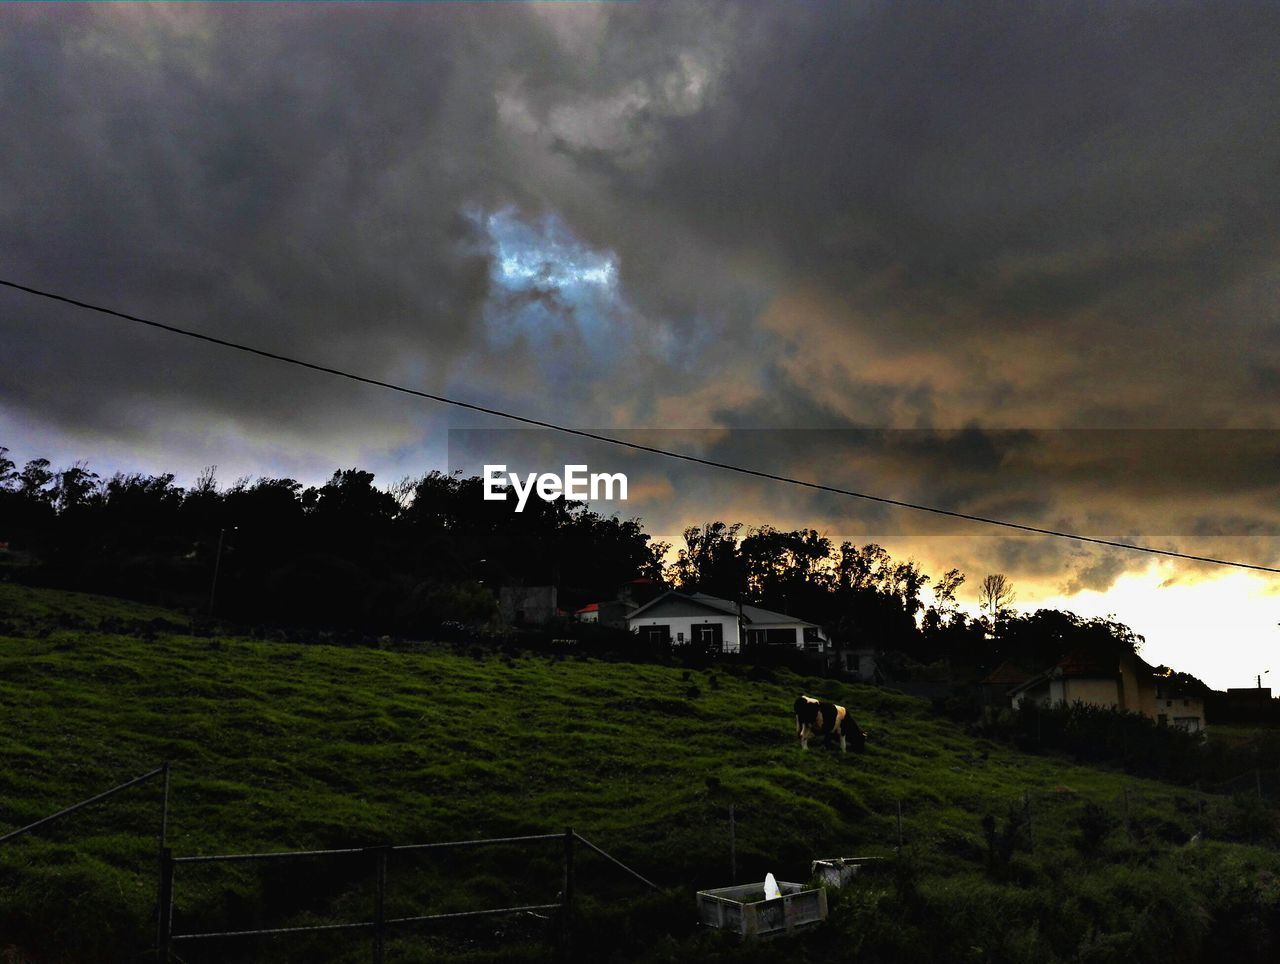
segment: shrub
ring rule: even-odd
[[[1079,846],[1082,852],[1092,855],[1097,853],[1108,836],[1119,825],[1119,821],[1104,807],[1092,802],[1087,802],[1076,821],[1080,833]]]
[[[1276,814],[1267,808],[1263,800],[1254,794],[1242,793],[1233,797],[1227,821],[1227,832],[1233,838],[1257,842],[1270,840],[1276,833]]]

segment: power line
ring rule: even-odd
[[[1002,528],[1179,559],[1256,571],[1280,574],[1280,569],[1088,536],[970,514],[851,490],[646,445],[513,413],[399,385],[152,320],[6,280],[0,278],[0,285],[120,319],[277,361],[511,421],[669,458],[805,488]]]

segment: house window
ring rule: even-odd
[[[818,627],[804,627],[803,633],[804,645],[805,649],[812,651],[821,651],[823,642],[820,636]]]
[[[723,625],[717,622],[696,625],[692,627],[693,641],[697,646],[707,652],[714,653],[723,652]]]
[[[766,643],[770,645],[783,645],[796,646],[796,631],[793,626],[792,628],[771,628],[766,630]]]

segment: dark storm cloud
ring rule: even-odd
[[[736,430],[694,441],[709,456],[962,511],[1102,534],[1263,535],[1275,526],[1275,448],[1263,434],[1180,446],[1142,436],[1053,435],[1059,427],[1274,427],[1280,419],[1275,304],[1280,9],[1268,4],[1167,5],[681,4],[134,6],[0,8],[0,260],[15,279],[327,364],[589,428],[713,426]],[[444,423],[475,424],[401,399],[0,292],[0,416],[81,441],[91,459],[95,439],[164,449],[178,462],[227,462],[232,445],[254,453],[266,473],[303,458],[427,469],[427,443]],[[959,531],[889,509],[676,467],[639,467],[663,526],[728,516],[915,534]],[[1074,559],[1066,548],[1014,539],[993,557],[1041,575],[1076,567],[1076,586],[1097,586],[1123,571],[1123,557]]]
[[[653,196],[695,217],[724,240],[767,234],[798,271],[819,271],[831,284],[861,286],[868,274],[888,269],[902,277],[902,286],[977,296],[989,304],[1022,296],[1032,310],[1067,311],[1119,280],[1147,280],[1141,273],[1180,263],[1203,271],[1160,284],[1201,291],[1206,274],[1240,267],[1241,253],[1261,240],[1272,215],[1265,203],[1280,138],[1263,105],[1278,92],[1274,42],[1280,15],[1270,4],[1189,5],[847,4],[765,10],[720,84],[723,109],[713,117],[673,118]],[[1025,273],[1002,284],[992,274],[1007,258]]]
[[[437,384],[476,338],[477,313],[489,289],[488,261],[463,214],[463,205],[513,193],[490,148],[495,114],[491,72],[474,20],[462,11],[116,7],[32,15],[6,10],[17,28],[5,32],[3,177],[8,217],[0,233],[8,271],[25,281],[284,352],[384,375],[415,369]],[[44,377],[23,382],[34,415],[69,426],[128,430],[120,398],[180,396],[179,408],[242,423],[259,433],[323,431],[327,414],[349,435],[357,426],[344,415],[354,397],[364,420],[385,422],[398,406],[311,378],[56,310],[9,293],[4,304],[11,355],[27,364],[6,367],[10,383],[34,369]]]
[[[755,246],[785,266],[792,285],[807,282],[824,294],[780,320],[800,359],[794,380],[870,381],[886,398],[869,397],[868,385],[847,384],[847,412],[871,424],[904,414],[936,425],[990,417],[996,405],[1034,425],[1062,419],[1079,424],[1219,424],[1241,401],[1222,384],[1238,378],[1260,330],[1274,321],[1274,309],[1235,310],[1264,300],[1274,281],[1261,273],[1275,261],[1275,209],[1268,199],[1280,156],[1280,137],[1265,106],[1280,94],[1274,42],[1280,15],[1272,5],[1182,6],[1120,4],[1058,7],[872,4],[763,10],[720,79],[715,112],[669,119],[655,166],[635,175],[619,164],[616,178],[725,247]],[[901,397],[913,375],[895,371],[884,386],[854,365],[824,373],[805,356],[918,353],[916,399]],[[1172,384],[1188,376],[1209,382],[1200,396],[1172,398]]]

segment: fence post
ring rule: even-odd
[[[898,841],[897,848],[899,852],[902,848],[903,844],[902,825],[902,804],[900,799],[897,803],[897,835]]]
[[[730,844],[731,884],[736,885],[737,879],[736,850],[736,824],[735,805],[731,802],[729,806],[729,840]]]
[[[170,788],[170,762],[166,760],[163,765],[162,785],[163,783],[159,844],[162,849],[167,845],[167,834]]]
[[[376,852],[375,873],[374,943],[374,964],[384,964],[385,954],[385,900],[388,847],[379,847]]]
[[[157,957],[161,964],[167,964],[170,960],[170,950],[172,934],[172,918],[174,866],[171,848],[164,846],[160,852],[160,872],[158,892],[157,929]]]
[[[161,806],[161,816],[158,841],[157,934],[156,939],[159,960],[163,962],[168,960],[169,929],[165,923],[166,916],[172,917],[168,910],[172,902],[172,879],[173,871],[170,852],[167,847],[167,832],[170,777],[170,763],[166,760],[163,766],[163,786]]]
[[[574,839],[575,835],[573,827],[566,828],[564,839],[564,866],[560,930],[561,958],[567,960],[571,957],[572,947],[572,916],[574,889]]]
[[[1024,809],[1026,818],[1028,838],[1028,847],[1029,853],[1034,853],[1034,836],[1032,819],[1031,796],[1029,790],[1024,790]]]

